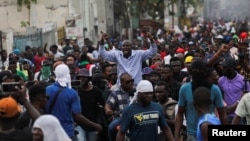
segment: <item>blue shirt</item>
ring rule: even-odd
[[[203,141],[203,137],[201,131],[201,125],[206,122],[207,122],[212,125],[220,125],[221,123],[219,119],[213,114],[207,114],[200,116],[198,123],[197,130],[197,141]]]
[[[57,117],[59,120],[62,126],[70,138],[75,136],[74,131],[74,127],[73,114],[81,113],[80,99],[79,98],[77,93],[74,89],[66,87],[65,87],[58,96],[54,106],[51,114]],[[61,88],[58,82],[55,82],[55,83],[51,85],[46,88],[46,95],[49,96],[49,99],[46,106],[46,113],[48,113],[49,106],[54,98],[58,90]]]
[[[113,62],[116,62],[117,66],[117,76],[119,79],[121,74],[126,72],[130,74],[134,80],[134,84],[137,85],[142,78],[142,62],[146,60],[147,59],[152,58],[157,52],[157,47],[155,43],[154,43],[152,44],[151,44],[149,49],[145,50],[132,50],[132,53],[130,57],[126,58],[123,56],[123,52],[119,50],[115,50],[107,51],[105,50],[103,45],[100,45],[99,49],[99,53],[101,57],[105,60]],[[118,86],[120,84],[120,80],[118,79],[117,78],[117,82]]]
[[[178,106],[185,107],[186,111],[185,114],[187,126],[187,134],[190,135],[196,136],[198,120],[198,115],[195,109],[193,104],[193,100],[192,87],[191,82],[190,82],[182,85],[179,92],[179,97]],[[223,102],[223,100],[220,88],[217,85],[213,84],[210,90],[211,92],[211,96],[212,104],[210,108],[211,110],[209,111],[214,112],[215,108],[220,108],[224,107]]]
[[[157,141],[158,139],[158,125],[159,127],[164,128],[168,125],[166,121],[164,116],[162,107],[157,103],[153,102],[146,106],[143,106],[137,103],[133,103],[124,109],[124,110],[120,123],[120,131],[125,132],[129,131],[129,137],[130,141]]]

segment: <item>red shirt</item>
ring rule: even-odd
[[[45,59],[45,57],[44,56],[40,56],[36,55],[35,57],[34,55],[34,59],[35,71],[34,69],[35,73],[39,71],[40,71],[41,67],[42,67],[42,63]]]

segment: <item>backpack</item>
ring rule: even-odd
[[[176,104],[179,103],[171,98],[167,99],[169,100],[164,104],[164,108],[163,111],[164,109],[164,114],[167,119],[175,119],[175,112]]]

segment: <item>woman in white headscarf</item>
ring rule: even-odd
[[[71,140],[66,133],[60,124],[59,120],[54,116],[52,115],[43,115],[39,117],[34,123],[32,131],[33,137],[33,141],[71,141]]]

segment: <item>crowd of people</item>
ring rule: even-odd
[[[46,44],[42,47],[34,47],[26,46],[24,51],[15,48],[11,53],[1,50],[0,69],[1,96],[0,101],[0,141],[17,141],[21,140],[30,141],[122,141],[126,140],[135,141],[157,140],[164,141],[204,141],[208,140],[208,125],[230,124],[235,125],[248,125],[250,120],[248,115],[249,111],[248,105],[250,73],[249,58],[249,42],[250,36],[245,21],[240,24],[235,21],[226,22],[222,20],[217,21],[195,22],[192,28],[178,31],[172,29],[166,30],[160,29],[155,33],[142,29],[135,36],[133,40],[128,40],[125,35],[121,38],[111,38],[107,33],[101,32],[101,38],[96,45],[86,37],[83,47],[79,47],[75,40],[66,39],[61,45],[50,45],[48,50]]]

